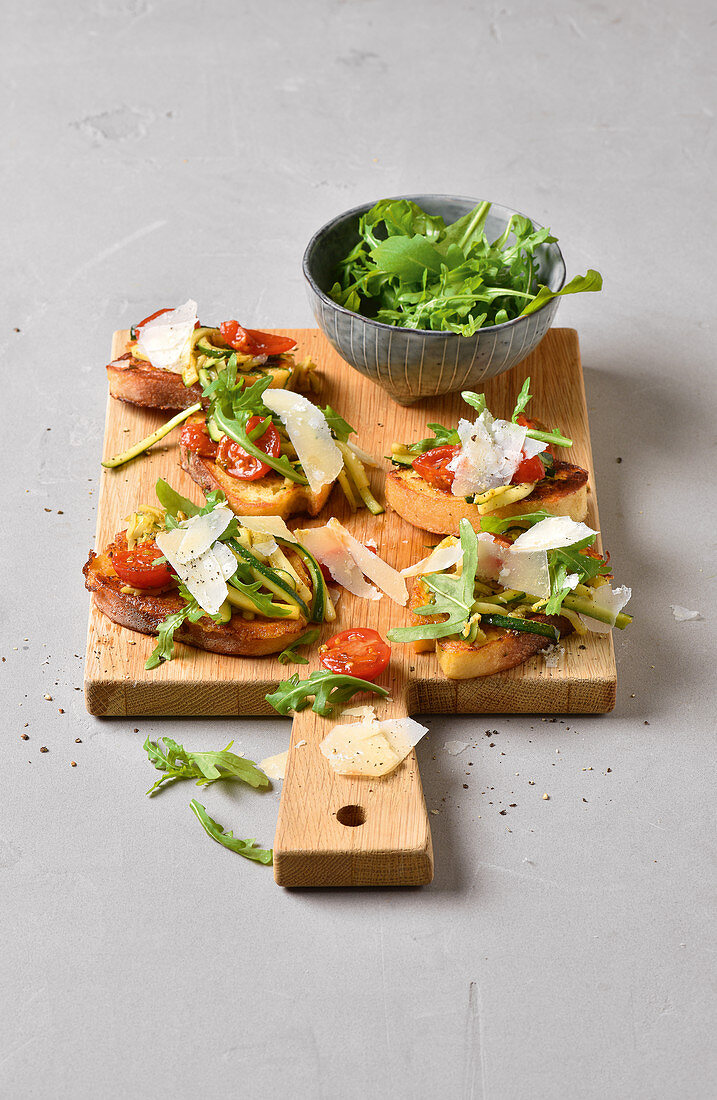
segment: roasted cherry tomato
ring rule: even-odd
[[[238,444],[225,435],[217,447],[217,461],[230,476],[243,480],[257,480],[270,472],[271,467],[254,456],[249,454]],[[281,443],[279,434],[273,425],[269,425],[268,430],[253,443],[265,453],[274,457],[279,457]],[[246,426],[247,433],[257,426],[265,418],[255,415],[250,418]]]
[[[374,681],[387,667],[390,660],[390,647],[375,630],[367,628],[352,628],[335,635],[319,648],[319,659],[321,664],[334,673],[347,674],[365,680]]]
[[[289,351],[296,346],[296,341],[289,338],[276,335],[258,330],[245,329],[235,320],[231,320],[220,323],[220,333],[226,344],[245,355],[258,356],[277,356]]]
[[[180,440],[180,445],[202,457],[216,458],[217,452],[217,445],[209,436],[205,420],[185,423],[182,428]]]
[[[537,482],[543,479],[545,475],[545,468],[539,456],[539,454],[530,458],[523,457],[516,470],[512,478],[512,483],[517,484],[533,482]]]
[[[124,584],[143,589],[154,589],[164,587],[172,580],[172,571],[166,562],[157,564],[156,559],[163,557],[163,553],[153,540],[138,545],[132,550],[121,550],[114,553],[112,562],[118,577]]]
[[[447,469],[448,463],[453,459],[460,449],[460,445],[443,445],[430,449],[412,461],[412,465],[416,472],[433,487],[446,491],[450,491],[455,475],[454,471]]]

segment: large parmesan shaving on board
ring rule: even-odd
[[[227,597],[227,581],[236,571],[237,563],[230,549],[222,543],[216,541],[234,516],[226,506],[219,506],[207,514],[195,516],[181,524],[177,528],[159,533],[156,537],[156,543],[172,567],[201,607],[210,614],[216,614]]]
[[[328,568],[333,578],[355,595],[369,599],[379,599],[381,593],[374,587],[366,583],[365,576],[399,605],[407,603],[408,594],[405,582],[400,573],[361,543],[333,517],[324,527],[305,529],[297,532],[301,542],[318,560]]]
[[[237,515],[240,524],[252,532],[286,540],[295,543],[299,541],[280,516],[253,516]]]
[[[461,441],[461,448],[447,466],[455,474],[451,489],[453,495],[463,497],[484,492],[510,483],[523,457],[527,428],[509,421],[494,419],[488,410],[484,410],[473,423],[460,419],[457,430]],[[546,448],[547,444],[530,440],[530,458]]]
[[[336,725],[321,744],[320,749],[334,771],[341,775],[376,777],[386,776],[394,771],[428,730],[411,718],[379,719],[366,716],[355,723]]]
[[[343,457],[332,436],[324,414],[305,397],[289,390],[274,389],[264,392],[262,399],[267,408],[276,413],[284,424],[312,491],[316,492],[337,478],[343,467]]]
[[[463,550],[459,540],[455,540],[447,545],[440,545],[433,550],[430,555],[411,566],[401,570],[401,575],[405,578],[437,572],[443,572],[456,565],[462,560]]]
[[[540,550],[548,550],[572,545],[598,533],[583,523],[574,521],[566,516],[552,516],[538,522],[518,536],[511,547],[516,552]]]
[[[197,320],[197,303],[190,299],[181,307],[163,314],[141,327],[137,344],[137,348],[155,368],[180,374],[189,364],[191,352],[191,339]]]
[[[361,598],[373,600],[381,599],[381,591],[366,582],[362,572],[335,533],[327,526],[314,528],[304,529],[297,532],[303,546],[323,565],[328,569],[333,579],[346,590]]]
[[[610,614],[612,621],[608,624],[581,613],[579,616],[584,625],[592,632],[599,633],[609,633],[613,627],[616,619],[631,597],[631,589],[623,586],[613,590],[609,584],[604,584],[593,590],[593,604]]]

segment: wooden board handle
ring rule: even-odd
[[[424,885],[433,878],[433,856],[430,830],[416,757],[413,751],[392,774],[382,779],[337,776],[318,748],[336,721],[305,710],[294,717],[286,776],[281,798],[274,848],[274,875],[278,885],[291,886]]]

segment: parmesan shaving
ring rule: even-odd
[[[598,533],[583,523],[574,521],[566,516],[552,516],[540,521],[530,528],[520,534],[513,544],[512,549],[517,552],[539,550],[548,550],[572,545]]]
[[[163,314],[142,326],[137,343],[137,348],[155,368],[175,373],[181,373],[190,363],[192,336],[197,320],[197,303],[190,299],[183,306]]]
[[[591,632],[600,633],[609,633],[614,625],[616,618],[631,598],[631,589],[623,586],[613,590],[609,584],[605,584],[593,590],[593,603],[610,614],[612,621],[608,623],[604,623],[584,614],[580,613],[580,618],[583,623]]]
[[[252,532],[258,534],[269,535],[275,538],[280,538],[295,543],[299,541],[280,516],[253,516],[237,515],[240,524]]]
[[[464,419],[460,420],[457,428],[462,447],[448,464],[448,469],[454,472],[454,480],[451,489],[453,495],[463,497],[481,493],[510,483],[524,455],[527,428],[509,421],[494,419],[488,410],[484,410],[473,423]],[[547,444],[529,439],[530,457],[546,449]]]
[[[324,527],[305,529],[296,532],[302,543],[320,562],[326,566],[334,579],[351,593],[362,598],[374,600],[381,598],[381,591],[402,606],[407,602],[408,594],[404,579],[395,569],[361,543],[333,517]],[[365,577],[375,584],[368,584]]]
[[[227,581],[236,571],[237,563],[230,549],[222,543],[216,541],[226,528],[233,517],[231,511],[225,506],[218,506],[209,513],[195,516],[171,530],[159,533],[156,537],[156,543],[187,589],[207,613],[215,615],[228,596]]]
[[[283,422],[312,491],[317,492],[337,478],[343,467],[344,460],[332,436],[324,414],[306,398],[294,392],[280,389],[271,389],[264,393],[262,399],[267,408],[276,413]]]
[[[401,570],[401,576],[410,577],[445,571],[462,561],[463,551],[460,541],[455,540],[452,544],[445,545],[441,544],[432,551],[430,555],[411,566]]]
[[[286,768],[288,759],[288,749],[286,751],[264,759],[257,766],[271,779],[281,781],[285,779]]]
[[[382,720],[365,716],[357,723],[335,725],[319,748],[334,771],[339,774],[355,776],[380,777],[391,774],[408,755],[413,748],[429,730],[410,718],[386,719]]]

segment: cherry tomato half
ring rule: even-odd
[[[249,454],[238,444],[225,435],[217,447],[217,461],[230,476],[242,480],[257,480],[270,472],[271,467],[254,456]],[[254,441],[255,446],[272,457],[279,457],[281,443],[279,434],[272,424],[265,433]],[[250,431],[262,421],[263,417],[257,415],[250,417],[245,430]]]
[[[133,550],[120,550],[115,552],[112,558],[112,562],[118,577],[123,583],[134,587],[146,589],[162,588],[172,580],[172,573],[167,563],[156,564],[156,559],[163,557],[163,553],[153,540],[138,544]]]
[[[296,346],[296,342],[290,338],[276,335],[258,330],[245,329],[235,319],[220,323],[220,333],[227,345],[244,354],[255,356],[276,356],[289,351]]]
[[[523,457],[512,477],[512,483],[517,484],[541,481],[545,475],[545,468],[539,456],[539,454],[530,458]]]
[[[453,459],[460,449],[460,445],[444,445],[430,449],[412,461],[413,468],[433,487],[446,491],[450,491],[455,475],[454,471],[447,469],[448,463]]]
[[[373,681],[387,668],[390,660],[390,647],[375,630],[367,628],[352,628],[339,633],[331,638],[319,648],[319,659],[321,664],[334,673],[347,674],[366,680]]]
[[[217,445],[211,438],[208,433],[206,422],[200,420],[185,423],[182,428],[180,440],[180,445],[202,457],[216,458],[217,453]]]

